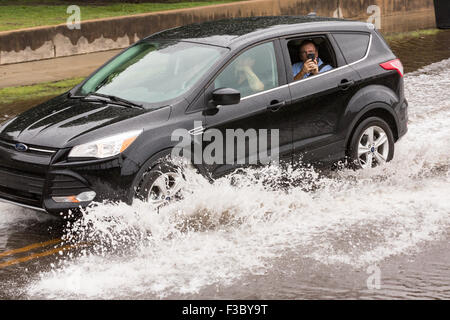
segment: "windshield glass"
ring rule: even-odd
[[[227,49],[213,46],[183,42],[142,42],[130,48],[118,56],[96,73],[78,90],[76,94],[85,96],[94,92],[108,95],[112,95],[138,103],[157,103],[175,98],[188,91],[224,53]]]

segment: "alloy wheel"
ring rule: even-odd
[[[151,186],[149,190],[148,197],[148,202],[156,206],[160,206],[166,204],[177,197],[182,188],[184,184],[184,179],[180,173],[172,172],[162,173],[155,180]]]
[[[386,133],[383,129],[378,126],[370,126],[363,132],[359,140],[358,147],[358,160],[360,165],[363,169],[367,168],[371,168],[377,165],[383,164],[387,162],[389,153],[389,146],[390,148],[388,137]]]

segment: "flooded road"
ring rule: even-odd
[[[411,41],[410,46],[401,39],[390,44],[409,72],[405,76],[405,93],[409,103],[409,132],[397,144],[393,161],[380,168],[355,172],[347,170],[321,173],[308,168],[287,173],[271,167],[220,179],[212,185],[193,172],[188,172],[192,193],[186,194],[185,199],[164,208],[157,214],[140,202],[130,207],[123,204],[98,206],[90,209],[83,219],[69,224],[63,220],[0,202],[0,299],[58,299],[62,298],[127,299],[434,299],[450,299],[450,32],[442,32],[437,35]],[[265,176],[273,181],[286,179],[286,175],[295,182],[289,189],[269,188],[260,182]],[[431,48],[425,59],[416,49]]]
[[[404,37],[394,36],[388,39],[388,43],[392,50],[403,63],[405,73],[409,73],[433,63],[449,57],[450,53],[450,36],[448,30],[439,30],[436,34],[430,35],[425,35],[413,37],[405,36]]]

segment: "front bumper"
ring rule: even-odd
[[[0,201],[4,201],[22,206],[55,214],[64,213],[70,210],[75,210],[88,206],[92,201],[80,202],[56,202],[53,197],[70,197],[84,192],[93,191],[97,194],[93,201],[99,202],[106,200],[132,202],[130,192],[135,174],[138,168],[128,160],[123,158],[122,156],[108,159],[73,162],[64,161],[69,151],[68,149],[54,150],[36,147],[24,152],[15,151],[13,143],[2,141],[0,145]]]

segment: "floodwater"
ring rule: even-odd
[[[413,40],[409,46],[401,41],[390,43],[409,72],[405,76],[405,91],[409,104],[409,132],[397,144],[393,161],[382,167],[358,172],[348,171],[318,172],[310,167],[288,172],[272,167],[248,171],[218,180],[212,185],[188,169],[190,187],[183,200],[165,207],[156,213],[143,203],[137,202],[131,207],[121,204],[105,204],[89,209],[83,219],[69,223],[40,213],[0,203],[0,298],[39,299],[89,298],[100,299],[386,299],[450,299],[450,32]],[[68,250],[7,266],[1,266],[30,253],[39,254],[52,249],[53,245],[6,256],[4,252],[61,237],[63,241],[56,247],[72,245]],[[276,188],[277,182],[292,179],[291,188]],[[416,50],[430,48],[424,60],[419,60]],[[273,182],[269,187],[261,181],[268,179]]]

